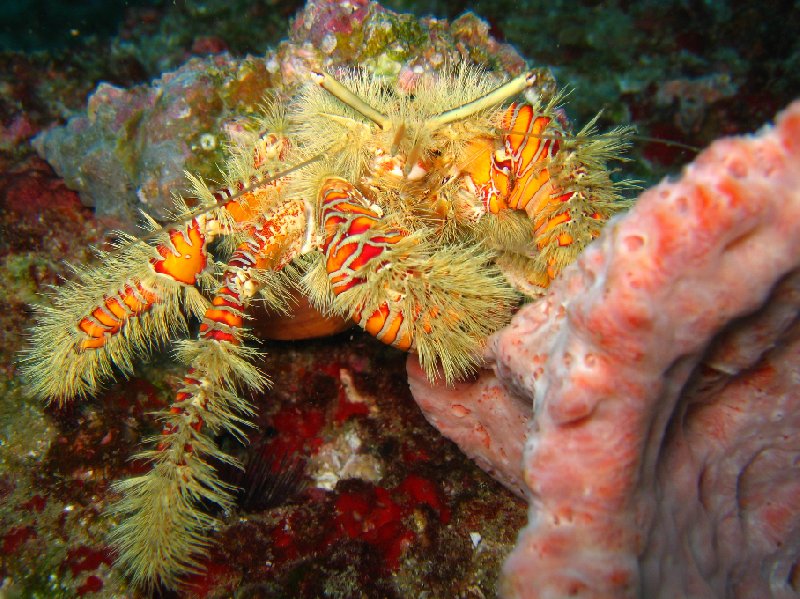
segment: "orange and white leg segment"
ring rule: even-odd
[[[560,271],[598,232],[602,221],[625,204],[613,205],[618,198],[606,171],[604,154],[609,155],[625,146],[625,130],[616,131],[616,136],[584,136],[583,146],[576,144],[567,147],[567,135],[552,110],[539,112],[530,104],[512,103],[504,112],[500,121],[501,136],[499,140],[480,139],[473,142],[468,150],[469,160],[462,171],[465,188],[475,194],[488,214],[497,214],[507,209],[525,211],[532,222],[532,241],[538,253],[536,261],[539,273],[530,273],[535,284],[545,288]],[[586,161],[593,162],[592,181],[588,181]]]
[[[440,369],[449,383],[472,369],[481,345],[489,335],[506,322],[514,298],[498,269],[491,264],[491,253],[472,247],[435,245],[425,239],[388,225],[379,208],[375,207],[350,183],[340,178],[328,178],[319,189],[318,202],[323,239],[324,269],[333,297],[333,307],[350,315],[360,326],[383,342],[396,348],[415,352],[432,380]]]
[[[556,191],[551,179],[550,168],[552,160],[559,149],[559,138],[564,134],[551,117],[536,113],[532,105],[513,103],[504,112],[501,123],[503,132],[499,148],[495,140],[485,139],[474,141],[469,153],[471,160],[462,173],[468,177],[470,186],[484,205],[487,213],[496,214],[505,209],[526,210],[531,203],[535,206],[542,198],[546,199]]]
[[[103,382],[118,373],[130,374],[136,361],[152,348],[164,342],[174,333],[186,329],[186,312],[199,316],[205,308],[205,301],[194,285],[208,264],[206,217],[200,216],[158,234],[159,243],[154,246],[132,237],[125,238],[117,250],[100,254],[100,266],[75,269],[75,279],[64,284],[52,298],[53,306],[40,308],[36,326],[32,329],[33,342],[24,362],[34,392],[48,400],[62,401],[95,393]]]
[[[128,517],[114,534],[120,563],[146,584],[159,580],[171,584],[192,570],[198,555],[207,544],[206,529],[214,523],[214,518],[205,513],[202,503],[211,501],[225,508],[232,503],[232,489],[220,481],[208,458],[231,462],[230,458],[216,447],[211,434],[225,429],[241,437],[252,412],[248,402],[238,395],[241,388],[262,389],[268,381],[252,362],[258,353],[244,345],[246,309],[269,272],[279,270],[301,252],[307,223],[304,202],[287,202],[263,216],[233,253],[222,275],[222,279],[202,320],[198,339],[183,344],[179,353],[190,365],[172,405],[162,416],[164,425],[155,448],[142,455],[153,461],[153,469],[143,476],[119,483],[124,495],[116,510]],[[158,518],[160,530],[168,530],[169,534],[153,536],[148,522]],[[163,559],[151,560],[151,555],[159,555]]]
[[[139,316],[148,310],[161,299],[157,292],[146,288],[138,281],[131,284],[127,284],[114,296],[105,296],[102,302],[78,322],[78,329],[87,336],[80,341],[79,347],[81,350],[102,348],[115,335],[119,333],[130,318]]]
[[[392,249],[408,235],[404,231],[385,227],[380,215],[354,186],[345,180],[331,177],[324,182],[319,192],[319,201],[324,239],[322,248],[325,256],[325,266],[332,291],[337,296],[366,284],[371,273],[387,265],[392,259],[389,255]],[[358,302],[351,313],[354,321],[380,341],[403,350],[410,350],[415,344],[408,316],[401,307],[400,293],[377,289],[393,297],[382,303],[373,312],[364,312],[362,303]]]
[[[234,421],[227,421],[226,406],[219,405],[209,410],[209,402],[217,393],[231,400],[238,385],[261,388],[267,380],[247,361],[254,354],[242,345],[246,312],[251,300],[259,290],[265,272],[280,270],[300,253],[305,234],[306,216],[304,203],[295,201],[285,203],[263,217],[257,226],[252,227],[248,239],[241,243],[230,258],[211,303],[203,316],[197,341],[184,343],[181,353],[190,363],[189,371],[175,401],[168,412],[177,418],[169,418],[163,434],[167,435],[186,425],[194,429],[208,421],[215,430],[222,426],[235,429]],[[183,452],[192,452],[191,447],[186,447]],[[235,412],[240,411],[236,406],[231,406]]]
[[[265,197],[270,201],[276,196],[273,189],[263,190],[258,199],[252,194],[232,199],[226,191],[219,192],[221,205],[157,233],[155,245],[126,235],[115,251],[101,253],[99,266],[77,269],[74,280],[66,283],[52,297],[53,307],[42,307],[32,333],[33,339],[23,365],[35,393],[48,400],[62,401],[95,393],[103,382],[121,373],[129,376],[136,361],[175,334],[187,330],[187,315],[201,317],[206,311],[207,302],[196,287],[203,277],[210,279],[208,245],[215,236],[242,232],[248,222],[257,222]]]
[[[157,304],[165,301],[165,295],[169,293],[164,284],[194,286],[199,276],[206,268],[208,263],[207,244],[203,221],[194,218],[181,228],[174,228],[167,231],[168,240],[154,247],[158,255],[149,260],[150,272],[125,282],[117,293],[107,295],[78,322],[77,327],[85,336],[79,343],[79,350],[100,349],[120,333],[131,319],[142,316]]]
[[[257,221],[260,204],[251,194],[232,200],[233,191],[226,189],[216,191],[213,196],[223,203],[210,213],[194,217],[182,226],[168,229],[165,233],[167,239],[153,248],[157,256],[148,260],[150,272],[125,282],[116,293],[107,295],[78,322],[78,328],[87,336],[80,342],[79,349],[98,349],[107,344],[114,336],[119,334],[131,319],[142,316],[156,305],[166,301],[165,296],[180,286],[194,287],[198,282],[200,275],[205,272],[209,264],[208,243],[221,233],[226,234],[233,232],[230,223],[238,224]]]

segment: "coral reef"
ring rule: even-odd
[[[451,389],[430,388],[416,365],[409,361],[410,387],[428,419],[504,484],[528,497],[530,518],[504,568],[504,597],[741,597],[794,596],[800,587],[796,565],[800,556],[800,504],[798,492],[797,390],[800,242],[796,229],[800,216],[800,103],[794,103],[756,137],[718,140],[688,167],[679,181],[662,183],[643,194],[631,212],[613,222],[542,299],[522,309],[509,326],[491,339],[486,357],[489,368],[474,382]]]
[[[214,175],[222,143],[235,137],[251,110],[262,83],[282,92],[309,69],[332,69],[357,62],[409,86],[448,63],[467,57],[495,72],[521,73],[526,65],[519,53],[553,67],[560,84],[573,89],[567,109],[583,123],[602,109],[603,128],[634,120],[642,133],[701,146],[725,133],[747,131],[784,105],[797,90],[797,13],[788,1],[769,11],[733,2],[498,1],[480,6],[485,22],[468,12],[466,2],[435,3],[400,0],[385,5],[404,12],[430,12],[452,19],[410,18],[364,2],[313,2],[301,13],[279,50],[265,50],[283,37],[297,2],[191,1],[130,8],[117,36],[107,39],[59,18],[60,31],[18,13],[25,25],[13,33],[70,44],[68,50],[0,54],[0,203],[3,209],[0,261],[4,306],[0,325],[0,596],[139,596],[115,564],[106,537],[114,521],[103,514],[116,497],[109,483],[145,472],[145,464],[129,460],[144,440],[160,432],[150,413],[164,408],[183,375],[170,356],[158,353],[155,366],[137,365],[137,377],[90,400],[58,409],[33,399],[15,370],[37,293],[64,282],[65,264],[89,261],[88,243],[107,248],[104,230],[132,227],[138,208],[161,210],[171,203],[155,169],[143,170],[138,157],[148,149],[130,141],[169,143],[184,152],[173,167]],[[177,596],[412,597],[421,596],[493,597],[500,564],[524,521],[524,503],[489,479],[423,420],[407,391],[403,356],[357,330],[325,340],[262,345],[267,355],[259,365],[276,381],[270,393],[247,396],[259,409],[249,449],[224,436],[216,441],[242,463],[267,463],[260,471],[289,470],[257,486],[227,471],[223,480],[269,496],[269,504],[248,498],[222,514],[203,576],[193,577]],[[118,207],[111,196],[97,219],[43,162],[33,157],[29,137],[74,117],[87,127],[53,154],[68,173],[106,176],[96,153],[81,163],[84,148],[106,151],[127,189]],[[481,408],[499,414],[504,399],[514,399],[505,418],[504,446],[497,446],[497,418],[478,431],[497,453],[490,458],[512,487],[524,488],[523,471],[502,466],[520,460],[527,407],[496,382],[493,402],[482,402]],[[637,145],[647,158],[625,165],[636,177],[654,181],[653,168],[687,158],[686,151],[650,140]],[[253,65],[252,89],[236,90],[235,73],[217,71],[213,65]],[[87,96],[103,81],[103,118],[91,124],[86,117]],[[268,323],[257,313],[253,332],[262,338],[282,338],[283,316]],[[149,79],[162,79],[169,89],[160,108],[144,106],[143,99],[153,92]],[[309,460],[298,486],[292,486],[293,461],[279,458],[287,453]],[[466,392],[457,402],[462,425],[470,432]],[[217,83],[235,82],[228,96],[203,78],[218,75]],[[134,192],[139,188],[159,193],[145,206]],[[678,88],[693,92],[689,103],[669,94]],[[231,102],[199,103],[204,92]],[[180,91],[203,90],[181,105]],[[148,125],[160,109],[162,132]],[[185,62],[191,57],[227,51],[225,55]],[[112,116],[121,116],[127,128],[119,129]]]
[[[510,46],[496,42],[489,34],[487,25],[471,14],[451,22],[391,13],[376,3],[363,0],[352,3],[309,2],[296,18],[288,40],[263,56],[235,57],[225,52],[201,58],[196,57],[149,83],[127,89],[101,83],[89,98],[87,114],[71,118],[65,125],[47,130],[34,139],[34,147],[98,215],[113,215],[132,231],[142,209],[158,220],[166,220],[172,206],[172,194],[188,189],[184,173],[188,171],[211,180],[217,179],[224,146],[242,129],[242,121],[257,115],[266,95],[293,89],[310,70],[331,69],[359,64],[375,74],[414,80],[424,73],[438,70],[469,58],[495,71],[516,75],[525,69],[525,61]]]
[[[230,118],[234,107],[240,114],[255,113],[271,80],[261,60],[253,58],[234,59],[225,53],[203,58],[194,58],[174,72],[166,74],[152,83],[125,90],[103,82],[89,99],[87,116],[74,117],[65,126],[48,130],[36,138],[34,146],[65,180],[70,187],[80,192],[83,204],[93,207],[98,215],[112,215],[131,224],[138,218],[137,207],[144,208],[155,217],[165,218],[171,206],[171,193],[186,187],[185,170],[210,178],[216,175],[224,140],[223,121]]]

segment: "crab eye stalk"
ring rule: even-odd
[[[316,71],[311,74],[314,81],[320,86],[342,102],[373,122],[384,131],[390,128],[392,123],[390,118],[384,114],[373,108],[365,102],[354,93],[339,82],[329,74],[321,71]]]
[[[530,87],[536,82],[537,76],[534,71],[529,71],[509,81],[492,91],[472,101],[434,116],[426,123],[432,132],[445,125],[470,117],[483,110],[499,105]]]

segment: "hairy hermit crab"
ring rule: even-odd
[[[113,251],[99,253],[99,265],[74,267],[75,277],[52,295],[52,306],[41,308],[23,364],[33,389],[46,400],[61,402],[96,393],[104,381],[133,372],[134,362],[178,333],[188,332],[187,318],[200,319],[198,338],[178,343],[178,355],[187,365],[186,375],[169,409],[162,414],[163,430],[143,456],[151,462],[149,473],[116,483],[123,496],[115,508],[124,520],[112,533],[121,561],[138,585],[176,584],[199,564],[214,517],[202,509],[209,502],[228,508],[235,490],[220,480],[212,460],[233,461],[214,445],[213,435],[223,429],[243,438],[253,409],[242,396],[242,388],[264,388],[268,381],[257,365],[258,352],[247,345],[247,308],[256,299],[280,312],[298,289],[321,311],[348,317],[384,343],[416,353],[428,377],[456,381],[475,366],[486,337],[507,323],[516,303],[538,293],[591,241],[611,214],[627,205],[606,166],[624,150],[630,132],[625,128],[598,135],[592,124],[573,134],[558,108],[560,97],[553,93],[514,102],[514,98],[538,84],[535,70],[503,83],[475,67],[460,65],[403,89],[361,72],[316,73],[291,97],[272,97],[263,115],[231,145],[222,187],[213,189],[193,177],[193,203],[180,201],[171,224],[161,226],[149,220],[151,231],[142,238],[122,235]]]

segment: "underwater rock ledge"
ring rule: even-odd
[[[126,89],[102,82],[89,97],[86,113],[73,116],[64,125],[47,128],[31,141],[35,150],[65,181],[68,187],[79,192],[83,205],[94,208],[97,215],[115,217],[119,227],[133,232],[142,210],[159,221],[169,221],[174,208],[173,194],[188,191],[187,171],[220,185],[219,165],[225,160],[225,149],[270,99],[288,102],[310,71],[350,69],[357,65],[369,73],[410,83],[423,72],[436,72],[465,60],[479,63],[490,72],[517,75],[526,70],[526,62],[512,46],[496,41],[489,32],[489,25],[470,12],[452,21],[396,13],[370,0],[337,1],[309,0],[296,16],[287,39],[263,55],[238,57],[225,52],[191,58],[178,68],[163,73],[155,80]],[[555,84],[549,71],[541,69],[540,84],[555,92]]]
[[[800,420],[798,384],[800,373],[800,101],[796,101],[756,136],[718,140],[687,167],[679,181],[666,181],[643,193],[631,212],[612,222],[544,298],[523,308],[488,344],[485,369],[475,383],[432,388],[414,360],[407,361],[412,394],[430,422],[501,482],[529,499],[529,520],[505,565],[501,591],[504,597],[788,597],[800,592],[800,479],[797,475]]]

